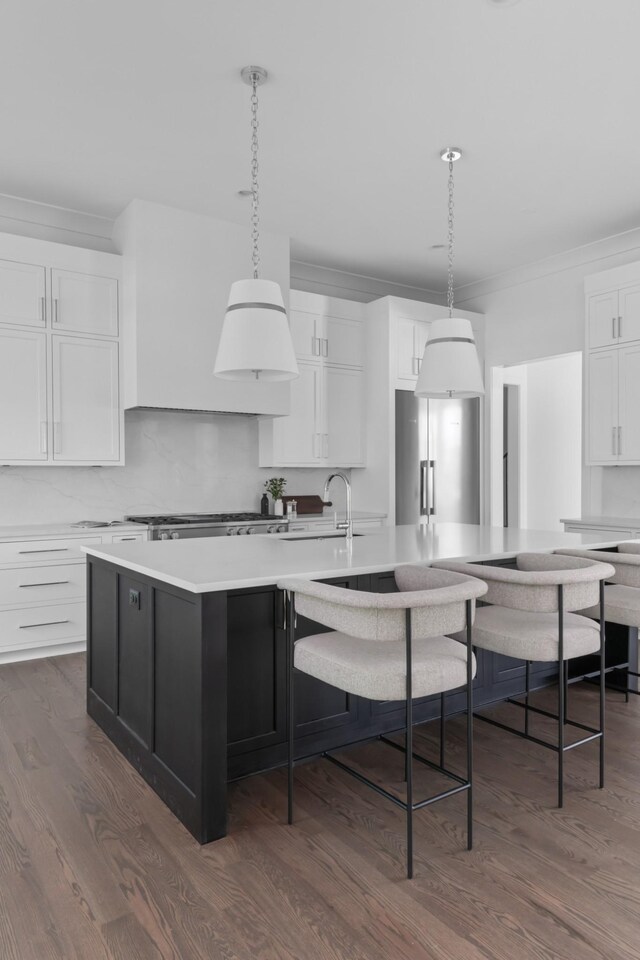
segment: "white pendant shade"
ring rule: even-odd
[[[438,398],[456,397],[461,398],[484,395],[484,386],[471,323],[465,319],[452,317],[434,321],[431,325],[415,390],[415,396]]]
[[[278,381],[294,379],[298,376],[298,368],[280,286],[276,282],[262,279],[249,279],[233,282],[231,289],[215,363],[214,374],[218,377],[231,380],[251,380]]]

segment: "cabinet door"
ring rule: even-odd
[[[618,394],[618,351],[613,350],[594,353],[589,356],[589,384],[587,433],[588,437],[588,459],[592,462],[617,462]]]
[[[589,297],[588,306],[589,346],[593,348],[604,346],[617,342],[618,291],[614,290]]]
[[[320,357],[322,352],[319,339],[323,334],[317,329],[320,319],[317,315],[302,311],[291,309],[289,316],[289,320],[294,350],[297,359],[307,360]]]
[[[415,332],[414,334],[415,321],[411,319],[400,317],[397,322],[397,376],[401,379],[405,379],[415,382],[417,378],[417,368],[415,348]]]
[[[322,370],[320,364],[300,360],[299,365],[299,377],[291,382],[291,412],[289,416],[277,418],[273,422],[273,447],[275,464],[318,464],[322,463],[320,410],[321,406],[320,394]]]
[[[619,354],[619,420],[618,453],[620,462],[631,461],[636,462],[640,461],[640,344],[636,346],[623,348]]]
[[[46,334],[5,329],[0,331],[0,462],[19,461],[47,461],[47,387],[46,360]]]
[[[430,324],[425,322],[417,321],[414,325],[414,348],[416,360],[416,369],[419,374],[420,368],[422,361],[425,347],[429,336]]]
[[[52,324],[55,329],[111,336],[118,336],[118,284],[116,279],[52,269]]]
[[[362,371],[325,365],[324,395],[326,416],[326,430],[327,440],[324,449],[328,462],[336,466],[350,466],[363,465],[365,457],[364,444],[364,404],[363,375]]]
[[[618,326],[617,330],[619,342],[640,341],[640,284],[624,288],[619,291],[618,312]]]
[[[53,381],[54,461],[102,462],[118,461],[120,457],[120,428],[118,358],[118,344],[110,341],[53,336]]]
[[[0,322],[13,324],[42,327],[46,324],[46,313],[45,268],[41,266],[10,261],[0,260]]]
[[[323,354],[330,363],[335,364],[362,367],[364,362],[364,341],[363,324],[357,321],[333,316],[325,316],[324,321],[324,331],[321,335],[327,340]]]

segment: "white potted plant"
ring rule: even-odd
[[[265,487],[267,491],[272,498],[273,502],[273,513],[277,516],[283,516],[284,512],[284,508],[282,498],[286,484],[286,479],[282,477],[273,477],[265,481]]]

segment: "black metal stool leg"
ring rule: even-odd
[[[294,677],[293,673],[294,665],[295,621],[295,601],[292,593],[288,602],[285,597],[285,609],[288,614],[287,629],[287,683],[288,707],[288,823],[293,824],[294,780],[293,776],[294,762],[294,729],[295,725],[294,708]]]
[[[600,694],[599,709],[599,718],[601,735],[599,745],[599,786],[602,790],[604,786],[605,739],[605,624],[604,581],[600,581],[600,593],[599,597],[600,603],[600,679],[599,690]],[[626,701],[628,702],[629,696],[628,691],[626,694]]]
[[[529,708],[530,680],[530,675],[531,661],[527,660],[525,662],[525,735],[529,736]]]
[[[569,681],[569,664],[568,660],[564,662],[563,672],[564,694],[564,722],[567,723],[568,719],[568,703]]]
[[[466,632],[467,654],[467,780],[469,784],[467,792],[467,846],[470,851],[473,845],[473,807],[472,784],[473,749],[473,668],[472,631],[472,601],[466,601]]]
[[[412,683],[411,610],[407,608],[405,617],[406,629],[406,759],[406,779],[407,783],[406,794],[407,858],[407,878],[412,880],[413,874],[413,776],[412,713]]]
[[[565,694],[564,671],[565,670],[563,632],[563,588],[561,584],[558,588],[558,660],[559,664],[558,687],[558,807],[563,808],[564,738],[565,704]]]
[[[445,762],[445,693],[441,691],[440,700],[440,709],[441,713],[440,722],[440,766],[444,768]]]

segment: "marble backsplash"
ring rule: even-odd
[[[32,523],[71,522],[87,519],[108,520],[119,519],[128,514],[207,512],[258,510],[265,479],[276,474],[288,478],[287,493],[298,494],[322,493],[327,469],[263,469],[258,467],[258,421],[252,418],[166,411],[130,410],[125,415],[126,466],[120,467],[0,467],[0,525]],[[340,504],[341,491],[335,490],[336,506]]]
[[[623,466],[619,467],[606,467],[602,469],[601,484],[602,516],[640,518],[640,467]]]

